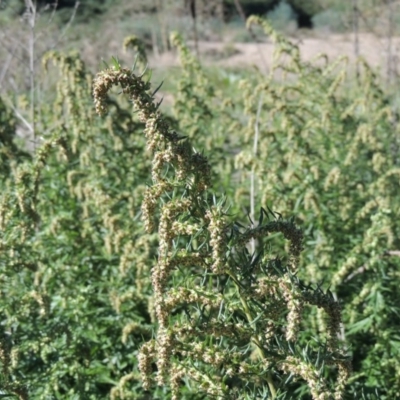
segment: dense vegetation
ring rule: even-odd
[[[21,143],[17,136],[20,123],[7,102],[0,99],[1,176],[0,185],[0,283],[1,341],[0,354],[2,395],[13,395],[21,399],[168,399],[351,399],[392,399],[400,397],[400,352],[398,291],[400,261],[399,114],[367,65],[361,64],[358,79],[347,79],[347,60],[303,62],[297,48],[257,17],[247,23],[261,25],[277,44],[274,66],[267,77],[260,72],[228,76],[216,83],[190,52],[179,34],[170,37],[181,58],[180,80],[172,115],[166,115],[158,98],[159,82],[151,84],[151,72],[145,68],[145,52],[134,37],[125,42],[141,52],[133,69],[124,69],[116,59],[95,77],[87,71],[78,54],[48,53],[43,60],[49,79],[58,73],[55,93],[49,93],[50,103],[17,98],[19,109],[34,117],[34,134]]]

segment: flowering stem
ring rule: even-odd
[[[254,329],[254,332],[256,332],[255,321],[254,323],[254,318],[251,313],[251,311],[246,300],[242,295],[240,291],[240,285],[235,275],[228,271],[229,277],[234,281],[238,291],[240,297],[241,303],[245,312],[246,317],[250,325],[252,325]],[[268,372],[266,378],[270,393],[271,393],[272,400],[276,398],[277,392],[276,394],[276,389],[270,372]],[[257,347],[260,358],[264,361],[268,361],[259,339],[256,336],[252,338],[253,342]]]

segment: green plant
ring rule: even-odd
[[[154,94],[149,94],[150,85],[130,71],[117,65],[98,74],[93,88],[97,113],[104,114],[106,110],[106,95],[112,86],[120,86],[133,103],[139,118],[145,125],[144,131],[147,141],[147,148],[153,152],[152,175],[153,185],[147,189],[142,206],[144,224],[149,233],[158,228],[159,244],[157,261],[152,269],[152,281],[157,329],[156,337],[142,346],[139,356],[139,364],[145,389],[149,390],[154,379],[159,386],[170,385],[173,399],[178,399],[181,389],[200,391],[217,398],[225,398],[228,394],[242,398],[253,398],[261,393],[276,398],[279,393],[286,395],[288,382],[294,375],[306,381],[313,398],[341,398],[349,371],[349,364],[337,338],[341,322],[340,307],[329,292],[325,293],[318,287],[314,289],[305,285],[295,277],[297,262],[302,246],[302,233],[289,221],[284,221],[271,212],[262,211],[257,228],[241,228],[240,224],[228,220],[223,198],[219,200],[207,192],[210,182],[210,166],[204,156],[192,150],[189,143],[171,129],[153,101]],[[305,304],[324,308],[330,321],[326,345],[311,342],[301,350],[295,344]],[[287,258],[282,262],[275,252],[268,251],[269,235],[281,232],[290,244]],[[338,366],[338,375],[334,390],[318,371],[326,364]],[[246,246],[251,240],[258,240],[260,244],[258,252],[250,255]],[[156,373],[152,372],[152,362],[157,364]],[[263,224],[264,217],[273,220]],[[158,224],[153,218],[159,214]],[[277,383],[286,379],[286,385]]]
[[[296,15],[291,6],[285,1],[281,1],[274,9],[267,14],[267,18],[270,22],[274,29],[281,32],[289,33],[293,33],[297,28]]]
[[[348,31],[351,24],[350,16],[343,13],[343,12],[332,9],[328,9],[320,12],[312,17],[313,28],[317,30],[323,30],[336,33],[340,33]]]
[[[299,275],[310,282],[330,281],[333,293],[346,305],[343,316],[346,329],[340,334],[352,345],[355,362],[354,382],[379,391],[379,398],[397,398],[399,391],[397,381],[392,378],[399,373],[398,353],[397,318],[399,311],[396,291],[400,244],[398,240],[399,196],[396,188],[399,175],[398,145],[399,134],[393,122],[399,116],[377,82],[377,77],[364,62],[358,82],[351,84],[346,79],[347,72],[345,59],[319,66],[303,61],[297,47],[275,32],[268,23],[257,18],[251,18],[248,23],[260,23],[277,44],[275,66],[267,79],[261,77],[259,86],[248,83],[243,85],[244,95],[247,99],[248,128],[245,132],[247,142],[237,157],[237,166],[257,175],[257,197],[262,204],[270,201],[281,213],[292,209],[300,224],[306,228],[308,248],[303,252],[302,264],[306,273]],[[260,128],[257,155],[252,152],[255,121]],[[309,321],[322,331],[326,328],[318,313]],[[241,203],[240,195],[247,200],[248,192],[238,191],[237,203]],[[352,95],[344,94],[350,87]],[[355,384],[350,391],[358,392]],[[256,115],[261,102],[261,112]]]
[[[44,59],[47,75],[38,70],[36,87],[49,88],[51,102],[35,102],[35,116],[40,138],[35,151],[24,152],[17,134],[21,127],[14,111],[30,109],[30,99],[18,100],[18,109],[0,101],[0,168],[0,358],[2,394],[23,398],[122,399],[278,398],[283,399],[337,398],[390,399],[399,397],[398,283],[399,279],[399,137],[396,108],[371,69],[361,63],[359,78],[350,80],[344,58],[331,62],[321,56],[315,63],[302,61],[298,48],[259,18],[251,18],[248,23],[257,24],[277,43],[271,74],[204,68],[189,51],[180,35],[173,34],[171,44],[178,49],[181,65],[167,77],[178,76],[173,118],[164,115],[148,69],[142,72],[144,57],[137,57],[135,69],[124,69],[116,59],[93,80],[78,54],[49,53]],[[126,41],[139,52],[144,49],[135,37]],[[106,115],[98,118],[92,105],[93,88],[98,111]]]
[[[138,232],[137,214],[145,184],[143,172],[148,169],[142,141],[130,135],[141,128],[115,99],[110,99],[111,116],[101,121],[94,115],[90,91],[90,77],[76,53],[66,56],[55,53],[47,54],[45,64],[54,63],[60,70],[55,102],[49,107],[42,105],[40,123],[52,130],[35,154],[19,164],[14,163],[9,175],[2,177],[0,262],[1,272],[1,326],[12,346],[13,364],[8,373],[9,386],[18,383],[24,387],[30,398],[79,398],[96,399],[108,397],[112,388],[122,393],[126,384],[140,388],[138,372],[131,360],[143,337],[151,338],[151,316],[148,303],[149,280],[146,260],[152,256],[155,238]],[[137,399],[142,395],[139,389]]]

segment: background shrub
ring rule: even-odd
[[[294,32],[297,28],[297,23],[296,19],[297,17],[291,6],[285,1],[281,1],[274,9],[267,14],[267,18],[275,30],[289,34]]]
[[[348,31],[351,24],[351,20],[344,15],[341,11],[330,9],[328,9],[317,14],[312,17],[312,22],[313,26],[317,31],[321,31],[337,33],[342,33]]]

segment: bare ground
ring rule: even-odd
[[[208,64],[226,67],[256,67],[262,70],[266,70],[271,66],[274,48],[273,42],[259,43],[240,43],[218,42],[199,42],[199,51],[202,61]],[[291,40],[299,46],[303,59],[309,61],[321,54],[326,54],[331,61],[341,56],[348,57],[350,65],[354,64],[355,59],[354,42],[352,35],[329,34],[325,37],[292,38]],[[385,73],[387,69],[388,51],[388,40],[385,38],[380,38],[371,34],[360,34],[359,39],[359,53],[372,67],[381,69],[382,73]],[[149,64],[153,66],[161,65],[164,67],[178,65],[179,63],[177,56],[174,52],[169,52],[156,57],[152,57]],[[391,45],[391,53],[394,66],[397,66],[397,58],[400,48],[400,38],[392,38]]]

